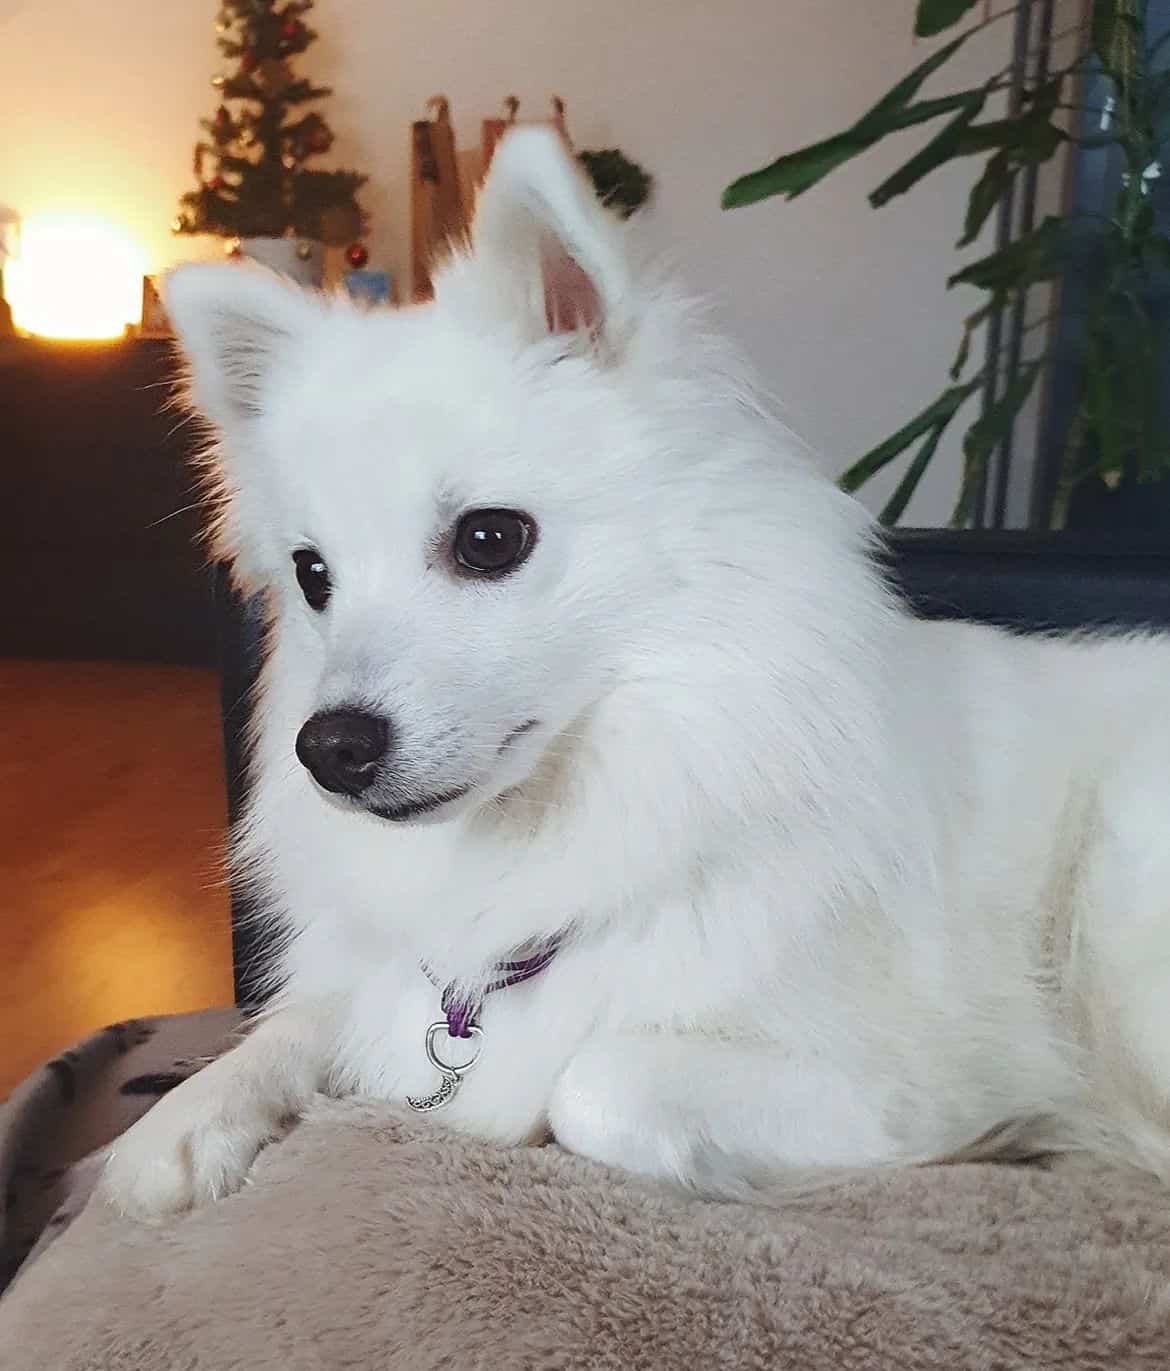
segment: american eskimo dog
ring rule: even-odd
[[[258,705],[251,800],[234,862],[262,897],[280,946],[273,1002],[242,1044],[164,1099],[116,1145],[104,1182],[114,1203],[147,1218],[221,1195],[240,1184],[258,1149],[319,1092],[359,1092],[429,1113],[457,1130],[515,1145],[547,1133],[585,1157],[725,1195],[769,1181],[1027,1146],[1085,1146],[1162,1170],[1170,1157],[1170,645],[1152,638],[1036,642],[973,626],[918,623],[898,607],[873,564],[870,520],[807,462],[754,398],[744,364],[665,278],[634,263],[624,230],[599,205],[553,134],[528,128],[504,141],[481,197],[470,249],[452,256],[428,305],[372,314],[233,265],[185,267],[170,277],[165,299],[189,359],[191,401],[210,423],[217,545],[244,587],[266,594],[272,626]]]

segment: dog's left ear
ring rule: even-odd
[[[267,270],[248,264],[186,264],[169,273],[163,283],[163,301],[189,364],[191,398],[195,405],[224,431],[232,433],[260,414],[267,389],[279,375],[281,364],[297,341],[323,316],[324,304],[317,296]]]
[[[556,131],[549,126],[523,126],[508,133],[497,148],[477,206],[473,230],[472,262],[482,285],[499,295],[501,305],[514,317],[518,311],[526,333],[534,337],[555,333],[580,332],[609,345],[618,345],[634,322],[634,290],[622,231],[616,219],[600,205],[592,186]]]

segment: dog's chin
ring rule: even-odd
[[[473,788],[469,783],[437,794],[395,803],[368,801],[359,802],[362,809],[373,817],[397,824],[415,824],[440,823],[454,817],[467,806],[459,803],[468,798]]]
[[[431,795],[399,800],[352,797],[333,793],[315,785],[318,795],[333,808],[347,814],[399,825],[417,825],[436,824],[448,821],[466,810],[474,786],[469,784]]]

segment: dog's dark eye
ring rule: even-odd
[[[328,568],[321,556],[315,549],[302,549],[293,553],[293,558],[297,580],[306,601],[310,607],[316,611],[322,611],[327,605],[332,588]]]
[[[500,576],[513,570],[525,560],[535,541],[535,525],[529,516],[516,511],[503,509],[484,509],[472,511],[462,516],[456,527],[453,548],[455,559],[460,567],[479,576]]]

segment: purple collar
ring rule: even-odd
[[[551,964],[564,944],[564,934],[557,934],[544,941],[540,951],[526,958],[500,962],[495,965],[487,983],[477,997],[473,999],[460,992],[458,981],[451,981],[444,986],[424,962],[421,968],[434,986],[442,988],[441,1007],[447,1022],[448,1035],[453,1038],[470,1038],[486,996],[496,991],[518,985],[537,976]]]

